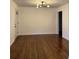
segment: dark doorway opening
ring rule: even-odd
[[[59,11],[58,13],[59,25],[59,37],[62,37],[62,11]]]

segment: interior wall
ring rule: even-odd
[[[18,7],[13,0],[11,0],[10,3],[10,45],[13,43],[17,35],[16,32],[15,23],[16,25],[16,11],[18,8]]]
[[[18,30],[18,35],[26,35],[39,34],[58,34],[57,20],[57,12],[56,8],[42,8],[28,7],[20,7],[19,10],[18,19],[19,17],[18,22],[18,28],[17,32]]]
[[[63,15],[62,20],[62,25],[63,37],[67,39],[69,39],[69,3],[68,3],[64,5],[63,5],[59,7],[58,6],[58,11],[62,11],[63,12],[62,17]]]

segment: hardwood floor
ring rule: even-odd
[[[69,49],[68,46],[68,41],[65,39],[59,38],[58,35],[28,35],[26,36],[18,36],[15,41],[10,48],[10,59],[68,59],[68,52],[69,54],[68,49]]]

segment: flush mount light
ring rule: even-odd
[[[50,5],[46,3],[48,2],[46,2],[43,0],[42,0],[39,5],[37,2],[37,8],[45,7],[49,8],[50,6]]]

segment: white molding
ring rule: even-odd
[[[10,47],[12,45],[17,37],[16,35],[15,39],[14,37],[12,41],[10,41]]]
[[[10,43],[10,47],[12,45],[15,40],[14,38]]]
[[[25,33],[27,34],[23,33],[24,34],[20,33],[22,34],[19,33],[18,35],[36,35],[47,34],[59,34],[57,33]]]
[[[65,35],[63,35],[63,38],[67,39],[68,41],[69,39],[69,37]]]

